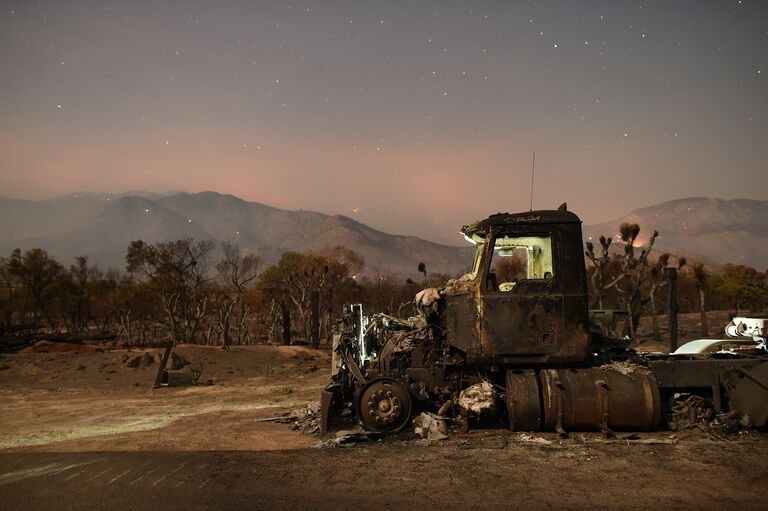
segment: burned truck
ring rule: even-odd
[[[718,413],[729,411],[745,417],[755,426],[765,426],[768,416],[768,356],[762,346],[750,345],[710,353],[640,354],[631,349],[629,339],[613,338],[590,325],[587,284],[580,219],[563,204],[559,209],[510,214],[500,213],[462,228],[461,233],[476,249],[470,273],[447,282],[442,289],[423,289],[413,301],[418,313],[406,319],[383,314],[365,315],[359,305],[349,306],[342,329],[334,342],[332,379],[321,393],[321,429],[326,432],[334,417],[352,413],[367,431],[395,432],[409,425],[415,413],[425,411],[456,418],[466,429],[474,421],[490,416],[517,431],[624,430],[645,431],[659,428],[677,398],[693,395],[700,396]]]

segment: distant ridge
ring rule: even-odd
[[[125,269],[124,256],[129,242],[136,239],[152,242],[188,237],[217,241],[236,241],[245,250],[259,253],[267,263],[274,263],[284,251],[317,251],[336,246],[351,248],[364,256],[367,274],[384,271],[418,279],[417,264],[425,261],[429,272],[455,274],[467,271],[472,259],[472,247],[446,246],[416,237],[390,234],[377,230],[346,216],[307,211],[286,210],[214,192],[157,194],[144,192],[117,193],[75,193],[40,201],[0,198],[0,256],[6,256],[15,248],[43,247],[67,266],[78,255],[87,254],[103,268]],[[638,209],[613,220],[583,227],[585,240],[603,235],[615,235],[622,222],[636,222],[642,227],[640,241],[645,241],[655,228],[661,233],[657,242],[658,252],[667,251],[714,268],[723,263],[747,264],[762,271],[768,268],[768,201],[737,199],[686,198]]]
[[[15,248],[42,247],[67,265],[78,255],[87,254],[103,268],[112,267],[123,270],[125,252],[130,241],[137,239],[153,242],[175,239],[185,236],[200,239],[237,242],[245,250],[259,253],[267,263],[274,263],[284,251],[317,251],[337,246],[351,248],[362,255],[366,263],[366,272],[382,271],[418,277],[417,265],[425,261],[430,272],[456,274],[465,272],[471,264],[472,248],[440,245],[416,237],[388,234],[371,228],[348,217],[308,211],[285,210],[215,192],[165,194],[138,193],[118,194],[78,193],[41,201],[30,201],[0,198],[0,255],[6,255]]]
[[[681,255],[692,254],[701,256],[715,263],[745,264],[764,272],[768,266],[768,200],[739,199],[729,200],[696,197],[674,200],[635,210],[624,216],[610,221],[584,227],[585,236],[615,235],[622,222],[638,223],[641,227],[640,240],[645,241],[655,228],[661,233],[657,243],[658,247]]]

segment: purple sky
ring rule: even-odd
[[[686,196],[766,198],[768,143],[768,2],[757,0],[622,2],[609,1],[449,2],[342,2],[100,1],[34,2],[24,0],[0,2],[0,195],[35,199],[76,191],[219,191],[280,207],[320,211],[386,217],[398,232],[409,233],[408,217],[423,226],[452,234],[459,225],[494,212],[529,208],[531,154],[537,152],[535,207],[551,208],[565,201],[588,223],[611,219],[638,207]]]

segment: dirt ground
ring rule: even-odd
[[[88,346],[72,351],[70,346],[42,345],[27,352],[0,356],[0,480],[16,477],[11,463],[44,464],[45,456],[123,456],[108,462],[126,465],[126,474],[141,464],[165,463],[163,456],[188,456],[208,474],[194,502],[215,502],[218,491],[250,503],[255,481],[264,507],[342,509],[402,509],[440,504],[444,508],[618,508],[765,508],[762,488],[767,475],[768,435],[753,433],[721,441],[693,431],[642,433],[634,440],[607,440],[596,433],[574,433],[564,440],[552,434],[514,434],[502,428],[478,430],[429,445],[410,434],[346,447],[322,447],[324,439],[292,430],[291,425],[259,420],[292,410],[315,406],[330,365],[329,351],[295,347],[257,346],[232,348],[180,346],[175,350],[193,365],[202,364],[201,382],[213,383],[187,387],[151,389],[158,363],[128,367],[123,360],[160,350],[131,350]],[[681,318],[682,340],[698,338],[697,315]],[[30,495],[21,479],[0,489],[11,495]],[[713,334],[727,322],[727,313],[712,318]],[[663,350],[663,345],[643,338],[640,349]],[[174,489],[193,480],[193,475],[180,479]],[[92,459],[95,478],[101,458]]]
[[[311,437],[294,433],[284,425],[254,422],[255,418],[272,416],[277,411],[298,408],[316,401],[321,387],[326,381],[330,358],[329,353],[295,346],[285,347],[261,346],[237,347],[227,350],[217,347],[179,346],[174,350],[194,365],[202,363],[201,382],[212,380],[213,385],[152,389],[158,363],[133,368],[125,366],[122,359],[160,350],[112,349],[101,351],[60,351],[59,345],[43,346],[39,349],[53,352],[32,352],[4,355],[0,362],[0,398],[0,449],[79,450],[260,450],[307,447],[317,441]]]

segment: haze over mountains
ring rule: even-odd
[[[345,216],[306,211],[284,210],[213,192],[162,194],[143,193],[110,194],[78,193],[41,201],[0,198],[0,255],[6,256],[15,248],[42,247],[66,265],[76,256],[86,254],[102,268],[124,268],[124,255],[130,241],[138,239],[155,242],[188,236],[197,239],[237,242],[246,251],[257,251],[267,263],[274,263],[284,251],[315,251],[336,246],[349,247],[364,256],[368,275],[380,270],[417,278],[417,263],[426,261],[429,272],[457,274],[468,270],[472,256],[472,248],[442,245],[418,238],[385,233]],[[634,211],[624,217],[584,228],[585,236],[614,235],[623,221],[639,222],[643,241],[656,228],[662,233],[657,243],[660,249],[722,263],[728,262],[751,265],[763,271],[768,264],[768,201],[692,198],[672,201]]]
[[[641,227],[640,242],[646,242],[654,229],[661,232],[656,244],[659,249],[682,255],[699,255],[717,263],[745,264],[763,272],[768,266],[768,201],[741,199],[728,200],[709,198],[686,198],[666,202],[656,205],[638,209],[622,217],[602,223],[583,227],[585,238],[591,236],[596,238],[601,235],[615,235],[622,222],[638,223]]]
[[[113,267],[123,270],[125,252],[130,241],[138,239],[153,242],[189,237],[204,240],[237,242],[245,252],[258,252],[267,263],[274,263],[284,251],[315,251],[337,246],[350,247],[364,257],[368,275],[380,270],[416,277],[419,261],[428,263],[428,271],[453,274],[463,272],[471,265],[472,251],[469,247],[454,247],[441,245],[410,236],[393,235],[378,231],[345,216],[324,214],[315,212],[283,210],[212,191],[193,194],[181,193],[164,196],[141,193],[116,194],[78,193],[43,201],[34,201],[0,198],[0,254],[6,255],[15,248],[42,247],[64,263],[79,255],[86,254],[102,268]]]

